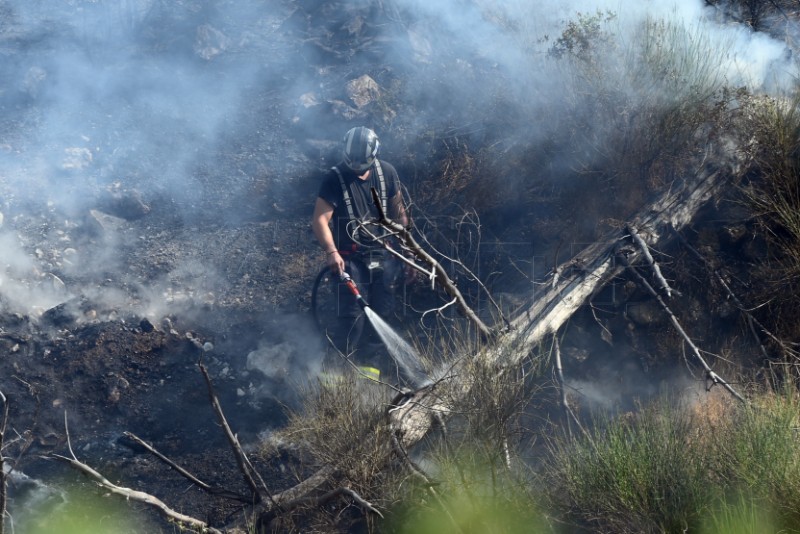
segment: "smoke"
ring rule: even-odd
[[[251,99],[268,91],[282,94],[276,101],[289,107],[303,94],[318,89],[326,80],[324,51],[295,46],[298,41],[324,31],[346,33],[349,22],[371,15],[370,2],[335,5],[321,13],[323,2],[282,3],[207,1],[169,7],[153,0],[81,1],[59,4],[6,0],[4,6],[8,62],[1,68],[9,84],[0,97],[5,112],[15,116],[17,128],[3,136],[4,184],[59,203],[79,206],[89,187],[121,181],[144,190],[146,197],[167,196],[187,211],[211,199],[203,197],[214,194],[196,177],[204,165],[224,175],[214,164],[228,143],[252,143],[255,151],[267,137],[250,114]],[[400,0],[398,17],[370,30],[375,36],[390,35],[382,57],[355,50],[340,70],[353,78],[381,67],[408,74],[406,99],[417,106],[419,126],[471,106],[488,105],[500,87],[523,108],[557,106],[564,75],[542,60],[555,40],[577,13],[613,12],[617,18],[615,33],[632,32],[645,19],[665,18],[706,35],[707,46],[727,51],[723,74],[730,84],[763,87],[776,74],[792,74],[783,60],[785,48],[780,42],[737,25],[721,25],[702,0],[648,1],[624,4],[618,1],[584,0],[538,2],[445,0],[440,2]],[[340,117],[332,124],[303,124],[300,131],[338,140],[347,120]],[[261,128],[278,127],[290,132],[292,116],[264,117]],[[495,68],[497,79],[481,78],[486,69],[475,69],[476,62]],[[331,23],[320,18],[343,13]],[[230,174],[226,183],[241,186]],[[330,67],[339,59],[326,59]]]
[[[209,63],[226,48],[224,39],[213,34],[215,12],[183,13],[175,7],[177,21],[159,19],[172,15],[156,2],[136,2],[78,2],[54,6],[37,2],[5,2],[19,34],[13,65],[6,69],[5,77],[15,85],[15,90],[4,93],[4,108],[18,111],[20,131],[11,134],[8,142],[15,157],[9,157],[17,172],[8,172],[7,181],[43,182],[31,193],[46,196],[64,206],[79,204],[89,187],[121,179],[143,189],[155,188],[160,194],[192,198],[192,168],[218,144],[224,120],[240,111],[242,89],[252,82],[256,64],[242,62],[209,68]],[[170,50],[158,50],[156,42],[163,39],[169,43]]]
[[[701,0],[644,1],[632,3],[609,0],[553,0],[532,3],[518,0],[490,1],[485,0],[428,2],[421,0],[403,0],[399,3],[421,21],[410,28],[414,38],[425,41],[425,46],[415,46],[432,67],[424,73],[427,78],[408,83],[411,101],[431,102],[429,113],[419,118],[422,123],[456,115],[464,122],[470,114],[458,113],[468,102],[470,109],[492,110],[499,94],[506,100],[513,99],[520,118],[532,124],[547,109],[546,116],[557,116],[564,105],[565,92],[574,82],[572,73],[548,58],[548,52],[567,29],[570,22],[597,15],[603,18],[610,15],[613,21],[601,25],[601,31],[608,32],[618,46],[594,58],[598,72],[613,73],[611,77],[621,91],[631,81],[617,75],[619,65],[632,51],[630,46],[646,22],[661,21],[685,33],[686,48],[696,48],[697,57],[708,57],[711,68],[732,87],[746,87],[755,91],[776,91],[792,83],[798,69],[789,59],[785,44],[763,33],[755,32],[741,24],[732,24],[722,18],[719,12]],[[509,131],[509,135],[536,136],[536,128]],[[496,76],[486,76],[487,68],[473,68],[478,62],[494,71]]]
[[[325,350],[322,341],[315,328],[306,318],[288,315],[276,320],[270,327],[277,329],[260,342],[257,348],[249,352],[246,357],[246,369],[257,374],[261,379],[257,385],[250,384],[251,398],[258,402],[264,399],[276,399],[296,409],[300,408],[300,401],[304,392],[317,385],[317,381],[322,374],[323,370],[320,356]]]
[[[118,280],[126,278],[123,250],[135,249],[150,237],[136,232],[108,232],[91,254],[82,249],[78,231],[103,192],[116,187],[137,191],[153,209],[151,215],[180,227],[195,220],[237,223],[248,210],[263,219],[253,182],[269,183],[269,204],[309,200],[316,191],[298,191],[298,175],[317,172],[320,161],[309,154],[307,141],[337,141],[346,127],[365,121],[391,140],[398,129],[411,139],[432,126],[451,124],[480,133],[483,119],[502,101],[517,123],[507,125],[507,136],[534,140],[547,134],[535,118],[558,116],[569,74],[548,61],[548,50],[578,13],[612,12],[617,16],[609,29],[622,43],[647,19],[664,18],[688,28],[702,46],[724,53],[720,74],[731,84],[771,90],[796,72],[786,60],[784,44],[738,25],[721,24],[715,11],[700,0],[622,2],[580,0],[531,2],[520,0],[399,0],[392,2],[238,1],[77,0],[57,3],[38,0],[0,1],[0,74],[5,82],[0,92],[0,108],[6,121],[0,127],[0,212],[5,213],[0,294],[9,308],[29,310],[31,301],[44,308],[79,293],[103,293],[98,287],[55,289],[57,273]],[[188,273],[203,280],[197,291],[206,294],[224,286],[219,271],[195,256],[159,276],[151,289],[141,289],[144,310],[161,313],[185,292],[164,296],[173,279]],[[368,72],[388,91],[395,81],[400,88],[394,112],[381,119],[347,102],[346,83]],[[40,233],[47,241],[60,231],[52,248],[37,256],[37,244],[22,240],[13,228],[23,223],[33,227],[41,211],[58,224]],[[599,68],[613,69],[620,58],[609,56]],[[182,233],[184,241],[198,240],[187,227]]]

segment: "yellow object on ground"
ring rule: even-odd
[[[358,369],[363,377],[367,378],[371,380],[378,381],[380,380],[380,370],[376,368],[367,366],[359,366]]]
[[[344,381],[344,375],[336,373],[323,372],[319,374],[319,379],[322,384],[329,386],[333,386],[340,384]],[[376,368],[368,366],[358,366],[358,377],[376,381],[380,381],[380,370]]]

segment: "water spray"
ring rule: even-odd
[[[343,271],[342,271],[340,275],[341,281],[345,284],[356,299],[359,305],[364,309],[368,307],[369,305],[360,293],[355,283],[349,274]]]
[[[416,352],[391,326],[378,316],[363,297],[350,275],[343,271],[340,274],[340,279],[348,288],[364,311],[367,319],[373,327],[394,360],[402,369],[408,381],[417,389],[426,386],[433,382],[426,375],[419,361],[419,356]]]

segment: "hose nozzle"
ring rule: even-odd
[[[342,271],[340,275],[340,280],[347,286],[350,291],[354,296],[359,305],[363,308],[365,308],[369,305],[360,293],[356,285],[348,273]]]

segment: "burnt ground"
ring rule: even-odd
[[[235,508],[220,506],[123,436],[131,431],[206,481],[245,491],[235,463],[213,413],[198,362],[206,365],[230,424],[248,449],[285,420],[286,408],[297,408],[303,382],[316,379],[325,344],[310,315],[311,286],[323,261],[308,224],[321,172],[337,158],[337,141],[345,129],[363,122],[383,126],[384,156],[396,165],[410,191],[427,192],[438,169],[436,136],[419,133],[416,122],[435,105],[422,99],[406,102],[400,89],[411,71],[438,77],[442,65],[425,58],[426,49],[392,9],[341,2],[285,1],[268,16],[233,21],[221,15],[233,3],[214,3],[218,22],[210,29],[201,24],[208,3],[151,3],[149,15],[142,18],[129,64],[115,65],[119,76],[160,70],[164,56],[180,56],[192,70],[169,72],[175,84],[200,71],[200,84],[239,73],[243,65],[256,68],[233,107],[218,121],[213,143],[194,131],[142,111],[130,93],[62,110],[71,125],[80,118],[124,115],[114,127],[69,131],[62,138],[40,135],[50,102],[35,89],[39,72],[16,64],[46,65],[61,36],[78,48],[92,44],[66,26],[48,22],[32,29],[5,21],[0,31],[6,73],[16,77],[16,86],[0,94],[4,115],[0,152],[5,169],[0,177],[0,243],[2,247],[0,298],[0,389],[10,400],[11,456],[21,454],[18,469],[55,486],[81,482],[66,466],[39,458],[50,452],[66,453],[65,413],[75,454],[122,485],[147,490],[182,511],[221,525]],[[587,407],[619,405],[655,393],[664,379],[683,375],[686,365],[676,349],[680,344],[649,299],[622,279],[571,321],[563,352],[578,396]],[[593,232],[575,237],[573,246],[563,236],[579,217],[569,205],[549,206],[539,198],[519,200],[519,205],[486,208],[484,225],[462,221],[463,205],[442,213],[434,243],[452,242],[505,304],[524,303],[557,260],[568,258]],[[674,307],[696,325],[709,349],[732,356],[741,352],[740,318],[724,305],[726,298],[717,288],[710,292],[706,271],[677,248],[660,256],[671,279],[681,279],[690,288]],[[708,223],[692,230],[690,241],[713,257],[722,257],[743,281],[763,250],[746,215],[725,203],[704,215]],[[418,284],[405,297],[408,324],[414,324],[421,311],[444,302]],[[264,468],[266,480],[276,491],[289,483],[277,462]],[[348,84],[366,74],[384,91],[381,97]],[[476,56],[469,68],[474,81],[495,71]],[[133,532],[171,532],[173,527],[156,522],[129,529]],[[145,130],[152,139],[134,142],[119,133],[127,128]],[[438,124],[441,144],[453,143],[452,131]],[[475,120],[469,104],[453,122]],[[464,278],[462,288],[472,296],[477,290]]]

